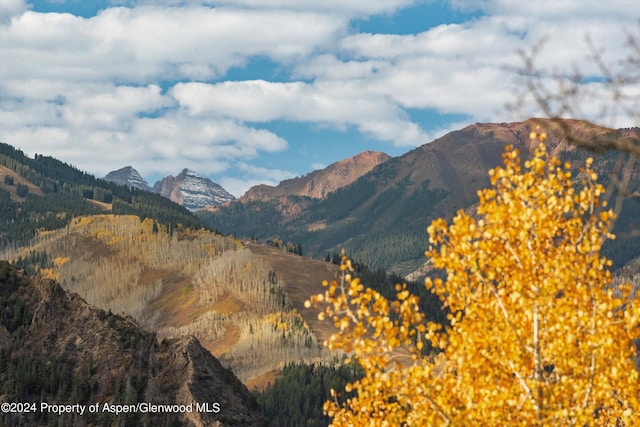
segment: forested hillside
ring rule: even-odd
[[[424,251],[427,247],[426,228],[433,219],[440,217],[451,218],[459,209],[472,210],[477,202],[477,191],[488,186],[488,170],[498,165],[506,145],[514,145],[528,159],[533,152],[528,134],[539,126],[547,130],[549,147],[561,160],[571,162],[574,177],[579,177],[579,166],[593,152],[570,145],[565,132],[554,128],[549,120],[533,119],[523,122],[491,124],[476,124],[451,133],[398,157],[387,160],[351,184],[328,194],[324,199],[289,198],[291,215],[282,215],[281,200],[262,200],[236,201],[212,211],[197,213],[203,220],[223,232],[266,239],[276,236],[284,240],[300,243],[307,254],[317,257],[346,248],[351,256],[375,268],[382,267],[406,275],[424,263]],[[604,128],[580,120],[564,120],[571,136],[591,141],[594,149],[616,138],[640,139],[640,130],[636,128],[615,130]],[[640,168],[636,165],[630,172],[630,183],[615,230],[620,236],[638,225],[636,218],[640,217],[640,204],[633,201],[640,187]],[[606,245],[605,254],[613,259],[617,268],[640,254],[640,240],[619,239]],[[594,166],[606,184],[619,161],[616,153],[610,152],[596,156]]]
[[[0,400],[29,406],[13,409],[4,407],[0,419],[0,425],[15,426],[58,425],[138,425],[267,426],[260,410],[246,388],[193,339],[158,340],[154,334],[141,330],[131,319],[91,307],[77,295],[65,292],[55,282],[42,278],[31,278],[2,260],[0,267]],[[124,405],[134,405],[141,402],[163,405],[207,404],[216,411],[161,411],[123,410]],[[74,412],[58,413],[51,409],[42,410],[42,403],[53,405],[74,405]],[[119,413],[105,408],[105,404],[120,405]],[[89,411],[87,406],[99,404],[98,410]]]
[[[205,348],[244,381],[281,367],[288,361],[331,359],[329,353],[322,348],[287,295],[287,284],[262,257],[254,254],[235,239],[204,230],[174,229],[150,219],[142,220],[138,217],[108,214],[74,218],[66,227],[52,231],[42,231],[22,249],[3,255],[28,271],[56,279],[65,289],[76,292],[90,304],[112,312],[129,315],[145,328],[156,332],[160,338],[179,337],[195,335]]]
[[[282,376],[262,392],[254,392],[258,402],[262,407],[266,417],[277,427],[326,427],[331,420],[323,412],[324,402],[332,398],[331,390],[343,390],[346,384],[362,377],[362,371],[356,363],[345,365],[342,360],[337,360],[332,364],[323,365],[317,364],[306,364],[300,363],[286,365],[282,371]],[[343,402],[353,393],[341,393],[338,401]]]
[[[327,284],[327,290],[311,297],[307,305],[336,325],[336,332],[328,342],[329,348],[349,351],[364,371],[363,378],[347,385],[344,390],[358,394],[344,403],[329,399],[324,407],[334,425],[364,426],[375,425],[586,425],[629,426],[638,424],[638,326],[640,322],[637,281],[611,275],[611,261],[600,254],[605,240],[615,239],[610,230],[616,217],[614,209],[629,186],[617,185],[620,195],[607,191],[598,178],[593,157],[587,158],[576,179],[570,164],[549,153],[548,133],[535,131],[530,134],[535,156],[524,161],[518,148],[506,147],[502,166],[489,171],[491,186],[478,192],[477,208],[468,212],[460,210],[451,221],[440,218],[429,224],[427,260],[445,276],[430,275],[423,281],[426,288],[441,299],[450,323],[446,328],[429,320],[416,297],[406,286],[396,285],[397,299],[391,301],[353,275],[358,268],[343,254],[340,266],[344,276]],[[414,363],[398,363],[397,350],[405,348]],[[622,176],[629,178],[635,173],[629,167]]]
[[[156,194],[103,181],[49,156],[37,154],[33,159],[25,156],[23,152],[9,145],[0,143],[0,249],[9,246],[16,247],[26,242],[35,235],[36,230],[51,230],[65,226],[73,217],[108,212],[116,214],[133,214],[145,218],[153,218],[170,227],[208,227],[182,207]]]
[[[267,416],[277,426],[283,427],[304,426],[324,426],[328,424],[328,418],[323,413],[322,408],[325,401],[332,398],[330,392],[332,388],[340,393],[335,397],[342,402],[352,394],[342,392],[345,384],[361,376],[362,371],[355,361],[347,365],[336,360],[326,360],[322,363],[293,363],[285,366],[280,375],[273,375],[261,381],[255,393]],[[381,269],[372,270],[363,264],[354,261],[352,275],[363,283],[379,292],[384,297],[393,300],[396,296],[396,284],[404,282],[401,277]],[[446,313],[439,298],[426,289],[423,282],[407,282],[406,287],[410,292],[420,297],[419,307],[429,320],[442,324],[447,324]],[[301,308],[301,312],[316,335],[327,341],[336,330],[330,317],[320,321],[316,308]],[[295,271],[284,277],[290,277],[293,273],[300,278],[305,272],[299,272],[300,263],[293,261],[301,258],[281,252],[281,260],[271,259],[276,270],[286,263]],[[296,295],[303,290],[298,289],[290,294],[293,301],[301,297],[303,301],[309,298],[309,293],[323,292],[327,289],[322,286],[306,287],[305,295]],[[342,258],[335,252],[327,257],[326,264],[336,268]],[[256,253],[273,252],[273,248],[262,245],[247,245]],[[317,270],[313,270],[318,263],[308,264],[307,270],[318,276]],[[398,360],[406,360],[407,353],[403,351],[397,353]],[[391,313],[389,318],[396,319],[396,313]],[[250,383],[248,388],[253,389],[256,383]]]

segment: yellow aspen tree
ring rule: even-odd
[[[354,357],[364,370],[364,378],[345,387],[356,395],[340,405],[337,399],[325,403],[325,411],[333,420],[333,426],[525,426],[630,426],[640,424],[640,388],[635,342],[640,336],[640,312],[629,285],[613,286],[609,260],[599,254],[603,243],[609,237],[614,214],[602,199],[604,191],[588,161],[575,180],[567,165],[547,153],[544,143],[545,134],[531,134],[539,143],[532,159],[523,163],[517,150],[509,146],[503,155],[504,166],[489,171],[491,186],[478,192],[479,202],[473,215],[460,210],[450,223],[438,218],[428,228],[430,247],[426,254],[436,268],[447,272],[444,279],[426,279],[426,287],[439,296],[449,313],[450,325],[445,327],[426,321],[418,306],[418,299],[401,286],[397,286],[397,300],[392,302],[362,284],[354,274],[350,261],[343,255],[341,279],[326,284],[328,290],[311,298],[307,305],[323,305],[319,317],[331,319],[339,330],[325,344],[332,349],[341,349]],[[425,352],[423,346],[429,345],[433,352]]]

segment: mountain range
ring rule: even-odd
[[[570,163],[578,183],[585,158],[595,156],[594,167],[605,184],[613,184],[613,173],[624,160],[617,152],[593,153],[568,143],[571,137],[605,144],[617,138],[640,141],[640,129],[607,129],[577,120],[552,121],[531,119],[523,122],[473,124],[396,157],[369,151],[275,186],[255,186],[240,198],[198,210],[181,195],[182,207],[168,198],[187,181],[195,183],[187,192],[202,200],[207,180],[188,170],[155,184],[166,196],[150,191],[146,182],[131,166],[109,174],[109,180],[98,179],[46,155],[29,158],[16,148],[0,143],[0,256],[35,277],[30,278],[16,268],[0,261],[0,401],[45,399],[55,403],[147,401],[182,403],[214,396],[223,405],[222,418],[210,413],[189,416],[117,418],[107,414],[104,419],[0,418],[6,425],[72,424],[76,421],[94,424],[261,425],[264,421],[242,383],[262,387],[276,379],[284,364],[313,360],[330,365],[336,356],[318,346],[333,331],[303,301],[323,289],[320,281],[334,278],[338,267],[326,261],[345,247],[350,256],[374,269],[385,268],[415,279],[429,272],[423,254],[428,245],[425,229],[435,217],[451,218],[460,208],[473,213],[478,190],[489,185],[488,170],[499,165],[506,145],[516,146],[527,159],[535,147],[528,134],[545,129],[549,151]],[[630,184],[625,194],[611,194],[620,212],[614,233],[640,228],[640,167],[634,163],[625,172]],[[635,237],[607,242],[603,252],[614,261],[615,272],[633,276],[640,271],[640,239]],[[285,242],[299,243],[306,257],[289,254]],[[375,270],[365,282],[370,284],[375,276],[388,277],[383,270]],[[430,315],[442,314],[435,305],[424,312]],[[308,396],[319,406],[326,397]],[[385,284],[380,292],[393,292],[393,286]]]
[[[254,187],[236,201],[197,213],[203,221],[224,233],[267,239],[277,236],[284,240],[300,243],[308,255],[317,257],[346,248],[353,257],[371,266],[386,268],[404,275],[413,272],[423,264],[423,253],[427,245],[425,229],[434,218],[441,217],[450,218],[459,209],[471,209],[477,200],[476,191],[489,185],[488,170],[501,164],[501,157],[507,145],[516,146],[525,158],[531,155],[534,146],[528,136],[533,130],[546,129],[549,136],[546,142],[550,151],[566,161],[571,162],[576,173],[586,158],[593,153],[570,144],[568,138],[580,138],[594,141],[625,137],[640,140],[640,129],[612,130],[576,120],[564,120],[562,130],[552,120],[532,119],[523,122],[474,124],[448,134],[398,157],[390,158],[378,157],[379,163],[366,161],[370,168],[361,168],[363,175],[314,196],[298,190],[311,187],[318,176],[336,175],[330,171],[340,170],[342,162],[300,178],[286,181],[275,187]],[[606,183],[610,171],[615,169],[617,154],[610,152],[596,157],[596,166]],[[628,226],[634,215],[640,216],[635,203],[626,203],[618,227]],[[637,166],[631,172],[631,193],[640,187],[640,172]],[[352,165],[368,156],[356,156],[348,162]],[[628,252],[625,259],[638,254]],[[616,243],[617,247],[634,243]],[[573,135],[564,134],[567,128]]]
[[[366,151],[351,157],[334,163],[323,169],[314,171],[301,178],[295,178],[282,181],[278,186],[258,185],[250,188],[238,201],[242,202],[273,199],[290,196],[300,196],[315,199],[323,199],[330,193],[345,186],[350,184],[378,165],[390,159],[390,155],[380,152]]]
[[[239,199],[244,202],[267,199],[280,198],[284,208],[288,204],[287,196],[298,196],[316,199],[323,199],[330,193],[351,183],[379,164],[390,159],[389,155],[381,152],[365,151],[355,156],[332,164],[324,169],[314,171],[301,178],[288,179],[281,182],[276,187],[263,184],[252,187]],[[214,208],[236,199],[229,193],[220,185],[192,170],[185,169],[177,176],[168,176],[158,181],[151,187],[133,166],[127,166],[109,173],[101,179],[118,184],[153,192],[161,195],[183,206],[191,211]]]
[[[191,211],[195,211],[210,206],[215,206],[223,204],[236,199],[228,192],[221,186],[208,178],[200,176],[197,172],[185,168],[178,176],[167,176],[150,187],[144,178],[132,166],[127,166],[118,170],[110,172],[101,179],[114,183],[156,193],[167,198]]]

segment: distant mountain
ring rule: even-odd
[[[300,196],[318,199],[324,198],[330,193],[351,183],[380,164],[390,159],[392,157],[382,152],[366,151],[353,157],[334,163],[323,169],[314,171],[303,177],[290,179],[283,181],[276,187],[265,185],[259,185],[251,188],[238,200],[241,202],[270,200],[285,196]]]
[[[20,411],[2,411],[0,422],[4,425],[181,425],[218,426],[268,426],[256,402],[244,385],[193,338],[157,340],[155,335],[142,330],[130,319],[91,307],[76,294],[65,292],[56,282],[41,278],[30,278],[4,261],[0,261],[0,386],[3,402],[35,402],[35,409]],[[123,405],[135,405],[140,403],[158,405],[182,405],[183,411],[125,410]],[[52,405],[73,405],[75,412],[60,414],[41,409],[41,403]],[[98,410],[90,412],[88,406],[99,403]],[[120,414],[114,413],[116,406],[103,405],[120,405]]]
[[[150,187],[143,177],[132,166],[127,166],[118,170],[109,172],[103,179],[117,184],[153,192],[167,198],[191,211],[195,211],[210,206],[218,206],[236,198],[218,184],[207,178],[199,176],[195,171],[185,169],[177,176],[167,176]]]
[[[382,267],[404,274],[412,272],[423,264],[427,240],[425,229],[433,219],[440,217],[451,218],[458,209],[470,209],[477,201],[477,191],[489,185],[488,170],[501,164],[505,145],[518,147],[525,158],[530,156],[534,148],[529,137],[531,130],[546,129],[549,136],[546,143],[551,151],[572,164],[577,174],[586,157],[593,154],[569,144],[564,134],[550,120],[532,119],[523,122],[475,124],[453,132],[398,157],[386,160],[347,186],[335,190],[321,199],[297,198],[295,209],[283,210],[281,200],[274,198],[244,198],[211,211],[198,213],[203,220],[224,233],[261,238],[279,238],[301,244],[305,254],[318,257],[345,247],[353,257],[373,267]],[[564,120],[573,136],[598,142],[623,137],[640,140],[640,129],[611,130],[578,120]],[[612,152],[595,156],[595,167],[605,181],[617,160],[617,153]],[[640,252],[640,244],[618,242],[619,264]],[[618,224],[629,224],[640,217],[640,204],[632,203],[622,214]],[[632,192],[640,189],[640,169],[637,165],[632,174]]]
[[[383,152],[367,151],[354,156],[334,163],[323,169],[314,171],[302,177],[285,180],[275,187],[266,185],[258,185],[251,188],[237,200],[222,206],[209,207],[195,214],[206,222],[217,224],[229,233],[238,233],[245,236],[253,236],[270,237],[275,235],[271,227],[286,219],[298,216],[319,200],[326,198],[331,193],[349,185],[379,165],[392,158]],[[265,230],[262,225],[269,224]]]
[[[132,166],[127,166],[118,170],[109,172],[106,176],[101,179],[121,185],[128,186],[148,191],[152,190],[151,188],[141,175]]]
[[[49,156],[37,155],[33,158],[27,157],[22,151],[7,144],[0,143],[0,250],[25,243],[39,230],[50,230],[66,226],[72,218],[82,215],[105,213],[135,215],[145,218],[152,218],[163,224],[180,224],[184,227],[203,228],[208,226],[183,207],[159,195],[132,187],[126,187],[97,178]]]
[[[168,176],[157,182],[153,186],[152,191],[157,193],[183,206],[192,212],[208,206],[214,206],[221,205],[229,201],[235,200],[235,197],[229,193],[222,187],[208,178],[199,176],[196,172],[185,168],[177,177]]]

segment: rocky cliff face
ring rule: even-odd
[[[34,411],[7,411],[0,415],[0,425],[125,425],[267,426],[255,401],[244,385],[193,338],[157,341],[155,335],[141,330],[131,319],[93,308],[77,295],[66,292],[54,281],[43,279],[32,279],[0,260],[0,380],[0,402],[37,402]],[[66,405],[66,413],[58,413],[60,405]],[[98,404],[97,410],[89,411],[90,405]],[[42,403],[51,405],[43,410]]]
[[[207,178],[199,176],[196,172],[185,168],[177,177],[170,176],[166,177],[154,184],[152,191],[166,197],[192,211],[198,210],[208,206],[217,206],[223,204],[228,201],[235,200],[235,197],[218,184]]]
[[[366,151],[347,159],[334,163],[323,169],[312,172],[303,177],[290,179],[283,181],[276,187],[265,185],[259,185],[251,188],[238,200],[242,202],[261,200],[271,200],[280,198],[284,196],[301,196],[316,199],[322,199],[328,194],[340,188],[347,186],[380,164],[392,158],[383,152]]]
[[[121,185],[129,186],[137,188],[148,191],[150,190],[150,186],[148,184],[140,174],[131,166],[127,166],[118,170],[109,172],[106,176],[102,178],[103,180],[115,183]]]

